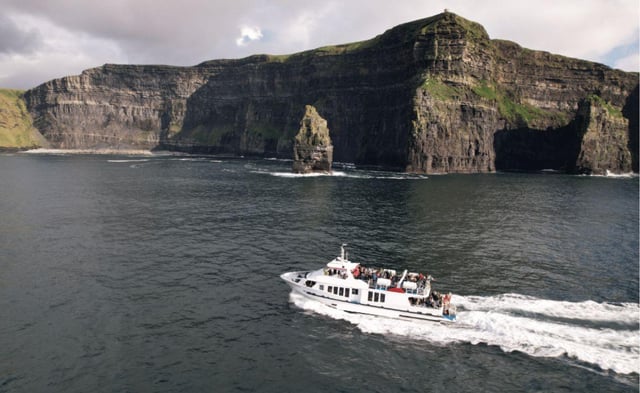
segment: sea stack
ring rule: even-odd
[[[300,124],[300,129],[294,140],[293,157],[294,155],[293,169],[293,173],[331,172],[332,161],[333,157],[333,146],[330,138],[326,120],[321,117],[314,106],[305,105],[305,113]]]

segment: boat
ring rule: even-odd
[[[451,323],[456,321],[456,307],[451,302],[451,293],[442,294],[432,289],[431,282],[435,281],[431,276],[405,270],[399,274],[396,270],[383,268],[372,268],[349,260],[343,243],[339,256],[327,263],[325,267],[317,270],[286,272],[279,276],[291,287],[294,292],[344,312],[407,320],[413,320]]]

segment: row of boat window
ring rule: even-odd
[[[327,292],[336,295],[347,297],[351,294],[358,295],[359,291],[358,289],[347,288],[332,286],[327,286]],[[368,301],[373,302],[385,302],[386,297],[384,293],[380,293],[372,291],[368,291]],[[320,285],[319,289],[324,292],[324,285]]]
[[[385,294],[371,291],[369,291],[368,294],[368,301],[379,302],[385,302]]]
[[[358,289],[345,288],[341,287],[331,286],[327,286],[327,291],[328,293],[332,293],[336,295],[348,297],[352,294],[354,295],[358,295],[359,291]],[[324,285],[320,285],[319,289],[324,292]]]

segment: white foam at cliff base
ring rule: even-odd
[[[456,324],[428,323],[381,318],[342,312],[292,292],[291,301],[300,308],[352,323],[365,333],[398,335],[442,345],[459,342],[494,345],[506,352],[519,351],[537,357],[556,357],[565,356],[623,374],[638,373],[640,362],[640,335],[637,324],[640,308],[638,304],[628,303],[616,305],[587,302],[576,303],[539,299],[513,294],[490,297],[465,297],[454,295],[451,301],[465,311],[459,311]],[[634,327],[606,328],[596,328],[572,323],[573,319],[580,320],[619,322],[621,318],[625,324],[634,323]],[[538,316],[511,315],[514,310],[533,312]],[[562,316],[562,322],[544,318]]]
[[[607,170],[605,174],[583,174],[577,175],[575,176],[584,177],[606,178],[609,179],[630,179],[637,178],[639,175],[636,173],[631,172],[627,173],[618,173],[610,172]]]
[[[617,173],[611,172],[608,170],[606,170],[606,172],[605,177],[614,178],[631,178],[635,175],[634,174],[633,172],[623,173]]]
[[[148,150],[130,150],[108,149],[51,149],[40,148],[23,151],[21,154],[41,154],[64,155],[84,154],[91,155],[143,155],[145,156],[156,155],[155,153]]]
[[[122,163],[141,162],[146,162],[150,160],[148,159],[109,159],[111,160],[107,160],[107,162],[114,163]]]
[[[318,177],[333,176],[338,177],[343,176],[341,177],[348,176],[343,172],[317,172],[301,174],[302,173],[284,172],[269,172],[255,171],[251,173],[266,173],[270,175],[278,177],[293,178],[303,178]]]
[[[252,173],[268,174],[272,176],[287,178],[299,178],[322,177],[341,177],[359,179],[377,179],[400,180],[422,180],[429,178],[426,176],[409,174],[411,175],[402,174],[386,175],[357,172],[348,172],[334,171],[330,173],[326,172],[317,172],[305,174],[301,174],[289,172],[271,172],[259,170],[252,171]]]

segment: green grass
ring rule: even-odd
[[[333,56],[361,50],[375,46],[379,43],[379,37],[375,37],[375,38],[367,40],[349,43],[345,44],[324,46],[309,50],[290,54],[278,55],[266,55],[269,62],[279,63],[283,63],[296,60],[305,59],[316,56]]]
[[[522,123],[529,125],[539,120],[546,119],[552,120],[554,124],[562,124],[568,121],[566,113],[544,110],[526,103],[518,103],[512,100],[507,92],[500,90],[493,84],[485,80],[481,80],[480,83],[472,87],[472,91],[478,96],[488,100],[493,101],[497,104],[499,113],[510,123]]]
[[[446,101],[455,99],[461,96],[460,90],[456,87],[450,85],[438,79],[434,78],[428,78],[422,83],[422,88],[435,98]]]
[[[482,80],[479,85],[473,86],[472,89],[475,94],[483,98],[490,100],[497,100],[498,96],[494,87],[490,85],[486,80]]]
[[[43,145],[44,141],[42,137],[33,126],[33,122],[24,102],[22,97],[23,91],[10,89],[0,89],[0,148],[17,148],[15,149],[38,147]]]
[[[601,106],[613,117],[623,118],[623,115],[621,110],[616,108],[606,101],[601,97],[595,94],[591,94],[586,98],[589,100],[593,103],[595,103]]]
[[[483,26],[452,13],[447,14],[443,14],[443,17],[438,16],[432,22],[425,25],[420,32],[422,34],[428,34],[433,32],[438,33],[449,33],[452,28],[456,29],[456,26],[460,26],[459,30],[463,32],[468,40],[480,42],[489,40],[489,37]]]
[[[515,121],[520,120],[529,126],[534,120],[544,117],[544,111],[540,109],[527,104],[522,104],[514,102],[504,94],[498,101],[498,108],[500,113],[507,119],[511,121]]]

